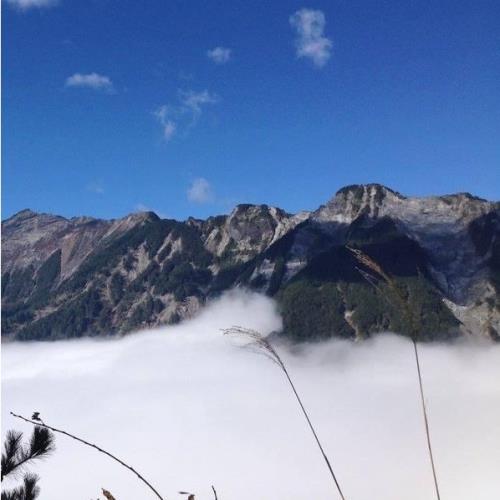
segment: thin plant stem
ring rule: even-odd
[[[310,419],[306,410],[285,366],[283,364],[283,370],[293,391],[296,398],[306,419],[312,433],[324,459],[331,475],[333,479],[339,494],[342,500],[345,500],[345,498],[330,462],[323,448],[315,430]]]
[[[149,489],[153,491],[157,498],[161,500],[165,500],[151,484],[138,472],[132,467],[121,460],[109,452],[103,449],[96,445],[63,430],[55,428],[39,421],[34,421],[17,414],[10,412],[11,415],[26,422],[30,423],[37,426],[44,427],[54,432],[62,434],[67,436],[75,440],[95,449],[111,458],[127,469],[134,473],[141,481],[147,485]]]
[[[433,478],[435,492],[437,500],[441,500],[431,440],[430,430],[423,385],[420,360],[417,342],[418,330],[417,322],[414,314],[407,301],[401,293],[394,280],[381,266],[370,257],[358,249],[347,246],[346,247],[355,257],[358,262],[373,272],[386,283],[396,296],[397,300],[408,320],[411,326],[411,337],[414,350],[414,354],[419,384],[419,391],[424,423],[426,438]],[[372,276],[362,269],[356,268],[365,279],[370,284],[380,291],[380,289],[374,281]]]
[[[417,344],[414,338],[413,341],[414,351],[419,383],[420,395],[426,435],[430,461],[432,470],[435,489],[437,499],[440,500],[440,494],[437,477],[432,448],[430,434],[427,412],[425,401],[422,377],[421,372],[419,356]]]
[[[211,487],[213,491],[215,500],[218,500],[218,498],[216,490],[214,486],[212,485]]]
[[[345,497],[329,460],[325,452],[314,427],[285,365],[283,361],[275,349],[266,338],[262,336],[259,332],[237,326],[223,330],[224,334],[235,335],[248,338],[252,341],[248,346],[255,346],[262,353],[281,368],[292,390],[318,446],[339,494],[342,500],[345,500]]]

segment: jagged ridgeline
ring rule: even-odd
[[[421,339],[444,339],[465,333],[500,338],[500,204],[479,199],[467,194],[411,199],[377,184],[347,186],[316,211],[291,215],[280,209],[263,205],[238,205],[230,214],[201,220],[191,218],[183,222],[161,219],[152,212],[136,213],[122,219],[108,221],[84,217],[69,219],[25,210],[2,222],[2,327],[4,338],[39,340],[114,334],[178,322],[193,315],[211,298],[238,286],[275,296],[284,318],[284,334],[299,340],[327,338],[334,336],[356,339],[389,330],[408,335],[411,329],[403,312],[393,305],[389,290],[381,282],[374,288],[360,273],[359,264],[345,245],[361,249],[392,275],[418,318]]]

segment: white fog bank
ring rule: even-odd
[[[181,498],[179,490],[196,492],[196,500],[213,499],[210,486],[214,484],[221,500],[337,500],[328,472],[280,370],[266,358],[236,346],[234,341],[222,335],[220,329],[240,324],[266,333],[280,328],[280,319],[271,300],[254,294],[233,293],[214,303],[192,321],[115,340],[86,340],[4,345],[2,349],[2,433],[11,428],[31,432],[31,426],[9,416],[9,410],[29,416],[36,409],[48,424],[67,430],[99,445],[131,464],[155,485],[166,499]],[[411,342],[394,335],[382,335],[358,345],[338,340],[291,349],[278,347],[331,460],[348,500],[433,500],[432,478],[427,455]],[[437,469],[442,500],[497,500],[500,496],[500,345],[463,343],[421,346],[421,360]],[[41,500],[96,499],[103,486],[119,500],[154,499],[153,495],[134,475],[98,452],[57,434],[55,454],[30,469],[41,476]]]

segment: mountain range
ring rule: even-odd
[[[152,212],[133,213],[121,219],[105,220],[88,217],[69,218],[24,210],[2,222],[2,331],[4,340],[44,340],[117,334],[178,322],[197,313],[207,301],[234,287],[254,290],[275,298],[283,318],[283,334],[296,340],[316,340],[335,336],[358,340],[386,330],[406,335],[414,334],[402,309],[392,300],[386,283],[365,279],[371,271],[358,262],[350,248],[359,248],[390,274],[418,320],[418,337],[422,340],[443,340],[466,334],[500,340],[500,203],[484,200],[466,193],[421,198],[404,196],[379,184],[344,186],[332,199],[314,211],[290,214],[281,209],[264,205],[240,204],[228,215],[181,221],[162,219]]]

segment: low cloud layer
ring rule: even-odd
[[[3,346],[3,429],[15,428],[28,432],[31,427],[8,415],[9,409],[28,415],[36,409],[46,421],[105,447],[137,468],[169,499],[180,498],[178,490],[194,491],[197,500],[212,499],[210,485],[215,484],[220,498],[247,500],[263,499],[296,500],[336,498],[328,472],[279,369],[267,359],[241,348],[219,330],[238,323],[266,333],[279,328],[281,323],[272,301],[262,296],[234,292],[215,302],[194,320],[180,325],[132,335],[120,340],[87,340],[37,344],[7,344]],[[278,346],[322,440],[347,497],[351,500],[420,500],[433,498],[432,481],[426,450],[411,343],[389,334],[358,344],[338,340],[295,348]],[[422,365],[438,474],[444,500],[490,500],[500,497],[500,426],[500,346],[464,344],[422,346]],[[103,486],[120,499],[153,498],[137,478],[103,455],[58,435],[56,454],[35,468],[41,476],[42,497],[57,500],[68,499],[68,491],[78,492],[78,498],[96,498]]]

